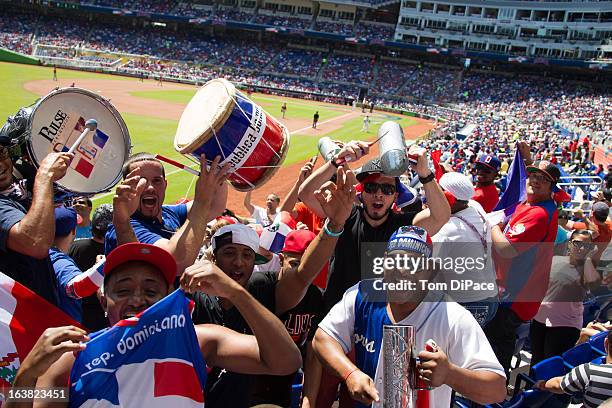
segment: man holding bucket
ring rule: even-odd
[[[223,212],[227,200],[227,186],[225,182],[229,165],[219,167],[220,157],[215,158],[208,170],[206,166],[206,158],[202,154],[201,161],[201,172],[196,183],[194,200],[186,204],[163,205],[167,185],[164,168],[160,161],[149,153],[137,153],[129,158],[123,168],[123,181],[117,188],[113,203],[113,224],[109,227],[105,239],[105,250],[107,254],[119,245],[131,242],[139,242],[151,244],[164,248],[174,256],[177,261],[179,275],[195,262],[205,236],[207,223]]]
[[[314,338],[313,347],[322,363],[337,377],[345,383],[352,398],[364,406],[385,407],[385,392],[393,391],[384,388],[383,355],[388,355],[383,348],[382,335],[384,325],[408,325],[416,328],[415,347],[421,350],[431,338],[437,343],[433,351],[421,351],[418,356],[421,362],[417,365],[419,376],[428,387],[432,387],[429,407],[449,407],[453,389],[469,399],[481,404],[503,401],[506,393],[504,372],[479,325],[468,311],[439,292],[431,292],[418,283],[422,281],[433,282],[436,272],[424,262],[413,268],[404,268],[395,260],[408,258],[430,259],[432,254],[431,239],[424,229],[414,226],[404,226],[395,231],[388,242],[384,258],[385,267],[382,278],[363,280],[346,291],[341,301],[334,306],[320,324]],[[351,351],[355,352],[355,363],[346,355]]]

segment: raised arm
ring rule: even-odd
[[[450,217],[450,207],[437,181],[433,180],[423,185],[429,208],[418,213],[413,220],[413,224],[422,227],[431,235],[435,235],[448,221]],[[413,144],[408,152],[409,155],[417,157],[416,173],[422,179],[432,174],[427,162],[426,150]]]
[[[55,232],[55,222],[53,201],[54,197],[53,183],[65,176],[71,161],[75,155],[64,153],[49,153],[42,161],[35,177],[34,184],[32,203],[30,208],[24,217],[9,229],[6,245],[9,249],[37,259],[45,259],[49,253],[49,249],[53,243]]]
[[[290,213],[293,218],[296,218],[298,214],[293,209],[298,200],[298,195],[299,189],[302,184],[312,173],[312,171],[317,160],[318,156],[315,156],[308,161],[307,161],[301,169],[298,177],[296,181],[284,200],[281,204],[280,211],[286,211]]]
[[[248,211],[249,217],[252,215],[255,209],[251,202],[251,195],[252,191],[248,191],[245,195],[244,197],[243,204],[246,210]]]
[[[318,201],[314,196],[315,191],[319,190],[324,183],[330,180],[336,169],[335,165],[331,162],[343,159],[347,162],[353,162],[359,159],[363,156],[369,154],[369,146],[366,142],[356,141],[352,141],[343,146],[342,150],[338,153],[337,157],[326,163],[309,176],[299,189],[299,197],[306,206],[312,210],[315,214],[321,218],[325,218],[325,215]]]
[[[338,240],[338,236],[329,235],[324,228],[315,239],[311,242],[303,256],[299,266],[295,272],[286,272],[276,285],[276,314],[280,315],[296,306],[306,294],[309,286],[331,256]],[[337,169],[337,185],[329,181],[313,194],[323,212],[328,219],[327,228],[332,234],[341,232],[345,223],[351,212],[356,191],[354,185],[358,182],[350,169],[345,172],[343,165]]]
[[[202,261],[188,268],[181,278],[181,287],[188,292],[199,290],[210,295],[228,299],[239,311],[253,332],[253,336],[243,335],[216,325],[195,326],[203,355],[209,365],[221,367],[237,372],[255,374],[287,375],[296,371],[301,366],[301,357],[298,349],[281,321],[256,300],[241,286],[229,277],[215,265],[208,261]]]

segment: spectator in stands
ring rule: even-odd
[[[225,181],[230,164],[219,168],[220,156],[216,157],[207,169],[205,155],[201,156],[201,173],[196,183],[194,200],[186,204],[170,205],[163,205],[167,183],[163,166],[154,156],[148,153],[138,153],[131,156],[123,166],[123,181],[117,188],[113,203],[113,224],[109,227],[105,239],[105,250],[107,254],[117,246],[130,242],[142,242],[162,247],[175,256],[179,266],[178,274],[194,263],[204,240],[207,223],[221,213],[225,208],[227,197],[227,185]]]
[[[72,208],[58,207],[54,209],[55,219],[55,238],[53,244],[49,250],[49,256],[54,269],[58,284],[59,304],[60,309],[78,322],[82,322],[82,312],[81,301],[69,295],[68,283],[82,273],[73,260],[67,254],[70,247],[76,236],[77,220],[77,212]]]
[[[257,252],[259,245],[259,239],[255,231],[246,226],[239,224],[228,225],[218,230],[211,239],[215,264],[228,275],[242,286],[267,308],[280,317],[300,303],[309,289],[311,283],[331,254],[351,208],[355,194],[352,172],[339,168],[337,172],[338,185],[329,182],[316,193],[316,197],[328,221],[327,226],[308,247],[301,260],[297,269],[285,269],[279,278],[273,273],[258,273],[255,280],[251,279],[254,266],[257,261],[261,262],[262,258]],[[215,369],[207,377],[207,406],[215,407],[219,406],[248,407],[251,396],[251,377]],[[235,308],[230,298],[210,296],[204,293],[194,293],[195,305],[193,317],[195,323],[212,323],[223,325],[239,332],[247,332],[248,328],[239,310]],[[198,269],[185,271],[184,279],[198,281]],[[238,394],[235,390],[245,390]]]
[[[528,168],[529,174],[526,184],[527,202],[518,204],[507,225],[501,223],[492,227],[493,254],[497,272],[498,283],[501,288],[501,303],[494,318],[485,328],[485,332],[497,356],[505,370],[509,371],[516,340],[516,331],[520,325],[534,317],[547,290],[553,253],[553,246],[558,225],[556,204],[552,199],[552,194],[560,177],[558,168],[548,162],[542,161]]]
[[[91,224],[92,237],[74,241],[70,247],[68,254],[74,261],[79,270],[85,271],[94,266],[97,262],[97,258],[104,255],[104,238],[109,226],[112,222],[112,206],[109,204],[102,204],[94,211]],[[106,327],[108,323],[103,310],[99,302],[98,298],[95,294],[83,298],[81,302],[82,308],[82,322],[84,326],[93,331],[101,330]]]
[[[455,303],[444,299],[443,295],[425,290],[401,291],[386,290],[373,282],[395,283],[421,280],[432,281],[435,276],[434,270],[420,267],[416,270],[401,270],[395,267],[385,269],[383,279],[363,280],[346,291],[340,301],[333,307],[320,324],[314,339],[314,349],[321,361],[334,375],[345,383],[352,398],[364,406],[382,407],[384,403],[382,336],[383,326],[394,324],[417,326],[415,347],[420,350],[430,338],[438,344],[432,352],[422,350],[418,355],[421,360],[417,367],[424,381],[433,388],[429,396],[431,406],[444,407],[450,405],[452,389],[471,400],[483,404],[502,401],[506,394],[503,369],[497,360],[477,322],[466,310]],[[396,256],[428,258],[432,255],[431,241],[424,229],[412,226],[403,226],[393,233],[388,242],[385,256],[392,259]],[[352,349],[355,354],[355,364],[347,355]]]
[[[558,394],[582,394],[584,397],[584,408],[590,408],[601,407],[603,402],[612,397],[612,332],[611,330],[605,340],[604,345],[606,352],[605,360],[603,364],[599,364],[592,362],[585,363],[574,368],[565,376],[552,378],[546,381],[540,381],[536,384],[536,388]]]
[[[593,233],[593,242],[597,245],[597,250],[592,258],[596,266],[598,265],[602,255],[610,243],[612,236],[612,222],[609,218],[610,210],[607,203],[599,201],[594,203],[591,209],[591,216],[587,218],[582,215],[583,222],[568,221],[567,226],[570,229],[590,229]],[[583,214],[581,210],[580,214]]]
[[[205,261],[191,267],[188,272],[198,271],[198,279],[181,281],[183,289],[188,292],[205,289],[212,296],[221,296],[233,299],[234,305],[245,318],[254,335],[246,336],[217,325],[196,325],[193,333],[195,348],[189,352],[199,353],[210,367],[221,367],[238,372],[286,375],[299,367],[301,359],[298,351],[282,323],[234,281],[209,262]],[[165,250],[153,245],[137,243],[132,243],[118,247],[109,254],[105,267],[104,287],[102,300],[111,325],[135,315],[161,300],[173,289],[177,266],[172,256]],[[62,387],[68,384],[76,353],[84,348],[84,343],[90,340],[85,330],[72,326],[46,329],[26,358],[22,361],[14,382],[14,387]],[[78,391],[83,400],[98,400],[100,396],[97,381],[83,383]],[[7,406],[18,406],[17,401],[10,401]],[[231,394],[241,393],[239,389],[234,389]],[[190,345],[181,344],[184,348]]]
[[[76,239],[83,239],[92,237],[91,217],[91,213],[93,204],[90,198],[84,197],[79,197],[76,201],[73,207],[77,213],[80,217],[80,220],[77,226],[77,232]]]
[[[299,189],[306,179],[311,175],[318,156],[314,156],[302,167],[295,183],[280,206],[280,211],[288,211],[293,219],[306,225],[308,229],[316,234],[318,234],[322,228],[324,219],[318,216],[302,202],[298,200]]]
[[[0,131],[0,252],[0,271],[22,284],[52,304],[58,305],[57,281],[49,259],[49,251],[55,236],[55,220],[53,208],[54,190],[54,182],[63,178],[74,155],[65,153],[51,153],[41,161],[34,179],[17,181],[13,177],[13,161],[9,148],[14,148],[11,137]],[[33,183],[33,192],[27,191],[27,181]]]
[[[279,204],[280,206],[280,198],[275,194],[269,194],[266,199],[266,208],[261,207],[251,204],[251,197],[252,191],[248,191],[245,195],[243,202],[244,206],[256,223],[266,227],[272,224],[280,211]]]
[[[596,270],[592,258],[594,246],[590,231],[585,229],[572,231],[568,248],[568,256],[554,256],[552,262],[549,286],[538,312],[534,317],[531,323],[530,333],[532,356],[531,362],[532,366],[544,359],[561,354],[571,348],[578,340],[583,323],[583,303],[588,289],[594,289],[600,286],[601,277]]]
[[[498,176],[501,165],[501,163],[497,157],[490,155],[483,155],[476,161],[475,166],[477,177],[477,181],[475,189],[475,194],[472,199],[478,202],[482,206],[486,213],[490,213],[495,207],[499,201],[499,192],[494,183],[496,177]]]

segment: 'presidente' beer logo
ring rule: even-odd
[[[63,112],[62,110],[58,110],[55,115],[51,123],[47,126],[42,127],[38,133],[39,136],[46,138],[49,142],[53,143],[54,138],[61,132],[61,130],[65,123],[68,116],[68,114]]]

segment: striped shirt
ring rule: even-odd
[[[566,393],[570,394],[575,393],[584,393],[584,408],[597,407],[612,396],[612,364],[605,364],[599,365],[591,363],[586,363],[576,367],[563,377],[560,385],[562,390]]]

